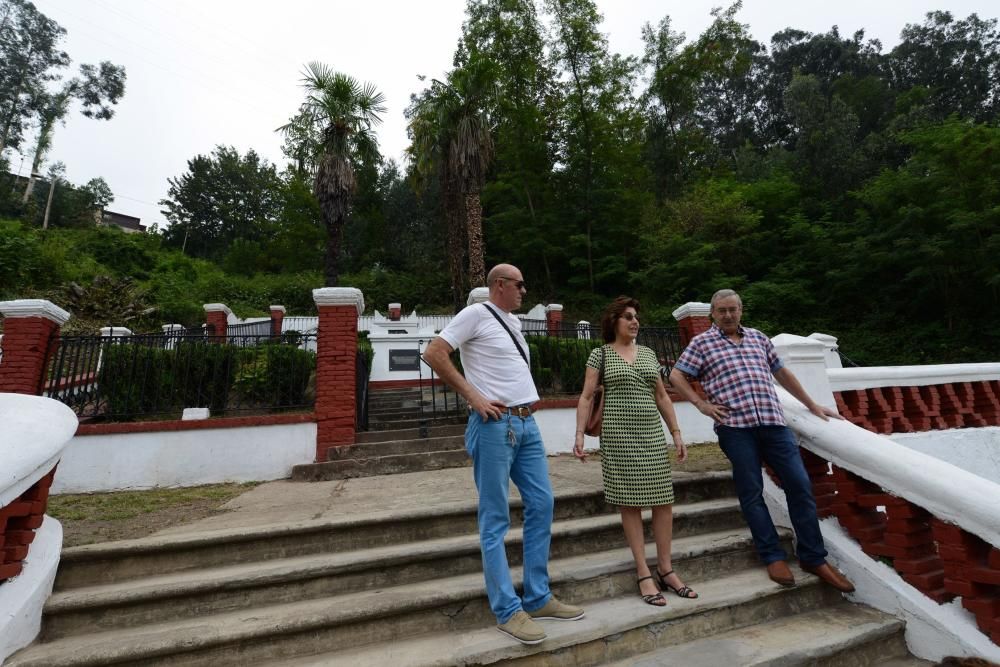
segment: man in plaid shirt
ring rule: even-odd
[[[684,398],[713,420],[720,446],[730,461],[742,512],[751,532],[756,549],[772,580],[781,585],[794,586],[794,577],[786,562],[787,557],[763,498],[762,462],[768,464],[778,476],[786,495],[789,513],[797,540],[797,554],[803,570],[814,574],[844,593],[854,591],[853,584],[828,564],[810,481],[803,464],[794,434],[787,428],[772,377],[814,414],[824,420],[841,417],[834,411],[819,405],[809,396],[792,372],[779,359],[769,338],[757,330],[741,326],[742,301],[734,290],[720,290],[713,295],[711,303],[712,328],[691,340],[670,373],[671,384]],[[702,400],[692,388],[689,379],[698,379],[709,400]]]

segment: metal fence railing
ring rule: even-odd
[[[421,419],[426,420],[451,420],[464,417],[468,414],[468,408],[465,399],[439,377],[422,357],[423,352],[430,340],[419,342],[419,359],[418,370],[421,393],[420,405]],[[460,355],[456,351],[452,356],[454,363],[461,369]]]
[[[311,408],[315,398],[315,353],[309,351],[310,337],[305,335],[275,337],[258,335],[240,335],[214,336],[203,333],[192,335],[165,334],[112,337],[88,336],[68,336],[54,339],[51,359],[43,389],[43,395],[59,400],[73,409],[80,419],[122,421],[141,419],[177,419],[187,407],[208,407],[212,415],[258,414]]]
[[[587,361],[593,349],[604,343],[598,327],[584,323],[579,325],[570,324],[561,326],[554,330],[522,330],[530,349],[531,369],[539,393],[543,396],[575,394],[582,389]],[[675,328],[642,327],[636,342],[652,349],[660,363],[662,373],[668,373],[680,351],[679,337]]]
[[[356,383],[355,391],[356,405],[356,425],[358,431],[366,431],[369,427],[369,392],[370,370],[373,357],[373,351],[370,345],[359,340],[356,356],[356,371],[355,375]]]
[[[236,324],[229,324],[226,328],[227,334],[230,338],[244,336],[269,336],[271,333],[271,319],[265,319],[252,322],[247,322]]]

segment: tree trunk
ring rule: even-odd
[[[42,229],[44,230],[48,228],[48,223],[56,185],[58,178],[54,176],[51,179],[50,187],[45,210]]]
[[[334,287],[338,285],[339,279],[339,261],[344,224],[344,217],[327,220],[327,216],[324,214],[324,221],[326,226],[327,232],[324,272],[324,282],[326,287]]]
[[[469,272],[469,282],[471,287],[486,286],[483,233],[482,226],[482,210],[479,192],[471,192],[465,194],[465,209],[468,238]]]
[[[35,182],[35,175],[40,167],[43,156],[48,144],[48,136],[44,125],[40,130],[37,144],[27,185],[22,200],[22,204],[26,204],[29,200],[34,188]]]
[[[327,153],[321,158],[315,179],[313,191],[320,205],[321,216],[327,233],[324,274],[325,287],[337,286],[339,279],[339,264],[345,223],[349,214],[351,199],[356,186],[355,176],[350,162],[345,156]]]
[[[443,192],[442,200],[447,224],[446,244],[453,304],[456,313],[462,309],[466,302],[466,281],[465,258],[467,249],[466,238],[466,228],[463,222],[458,195],[449,189]]]

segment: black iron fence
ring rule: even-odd
[[[129,421],[139,419],[177,419],[187,407],[208,407],[213,415],[259,414],[311,408],[315,398],[315,353],[310,351],[309,336],[232,335],[214,336],[202,331],[195,334],[170,332],[166,334],[111,337],[91,336],[68,336],[56,339],[43,394],[69,405],[82,420]]]
[[[599,328],[592,325],[564,325],[554,330],[524,330],[523,334],[529,346],[532,374],[540,396],[577,395],[582,389],[587,361],[593,349],[603,344]],[[673,328],[642,327],[637,340],[638,344],[651,348],[659,361],[664,373],[669,372],[681,349],[677,330]]]
[[[467,402],[454,389],[444,382],[422,358],[423,352],[430,340],[426,340],[419,343],[421,357],[420,357],[418,369],[420,392],[420,418],[424,420],[449,420],[460,419],[466,416],[468,412]],[[453,363],[461,370],[461,361],[458,352],[453,352],[452,357]]]
[[[369,429],[369,381],[374,352],[367,338],[359,337],[356,358],[356,388],[356,421],[357,429],[363,431]]]

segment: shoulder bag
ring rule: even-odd
[[[593,394],[591,408],[584,432],[586,435],[594,437],[600,436],[602,428],[603,413],[605,396],[604,377],[606,346],[601,346],[601,356],[598,385],[595,389]]]

